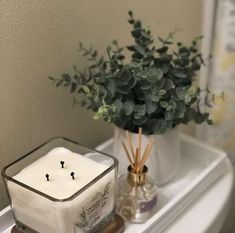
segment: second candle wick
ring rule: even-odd
[[[74,180],[75,178],[75,173],[73,172],[71,172],[72,179]]]
[[[61,167],[64,168],[65,161],[64,163],[64,161],[60,161]]]

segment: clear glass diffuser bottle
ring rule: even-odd
[[[120,215],[127,221],[134,223],[142,223],[151,217],[154,212],[154,209],[156,205],[157,201],[158,187],[154,181],[148,173],[148,169],[145,165],[141,173],[137,173],[133,172],[132,166],[129,166],[127,175],[121,176],[119,181],[117,210]]]

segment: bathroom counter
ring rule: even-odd
[[[232,186],[233,178],[233,174],[232,169],[229,169],[228,172],[209,188],[198,200],[193,203],[189,209],[188,209],[176,219],[174,223],[168,227],[167,233],[218,233],[222,226],[225,218],[229,210],[229,200]],[[13,221],[10,208],[8,207],[0,212],[0,233],[10,233],[10,231]],[[153,228],[149,233],[156,233]]]
[[[183,212],[182,211],[175,214],[176,218],[171,222],[166,222],[163,233],[219,233],[220,230],[229,211],[231,193],[233,185],[233,170],[230,161],[225,157],[225,172],[214,182],[208,188],[189,205],[185,202],[187,205]],[[8,207],[0,212],[0,232],[9,233],[13,223],[13,219],[10,207]],[[149,220],[147,223],[143,224],[131,225],[127,226],[126,233],[142,233],[140,232],[156,233],[157,229],[153,222],[148,224]],[[102,150],[111,142],[107,142],[98,147],[99,150]]]

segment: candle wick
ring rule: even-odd
[[[75,179],[75,175],[74,177],[75,173],[73,172],[71,172],[72,179],[74,180]]]
[[[64,168],[64,164],[65,162],[64,161],[60,161],[61,167]]]
[[[49,180],[49,174],[46,174],[46,178],[48,182]]]

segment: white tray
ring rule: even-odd
[[[161,187],[159,194],[156,212],[145,224],[126,224],[126,228],[125,233],[132,233],[153,232],[161,233],[165,231],[170,224],[212,184],[227,171],[227,156],[225,152],[211,147],[193,138],[183,134],[180,135],[182,160],[178,172],[172,181]],[[112,144],[113,140],[112,139],[96,148],[112,155]]]
[[[158,204],[156,209],[156,213],[144,224],[126,224],[126,228],[125,233],[129,233],[156,232],[160,233],[164,232],[171,223],[186,209],[212,184],[224,174],[227,169],[227,157],[225,153],[221,151],[208,146],[186,135],[181,135],[182,160],[180,170],[172,181],[161,188],[159,192]],[[6,233],[10,233],[11,226],[13,221],[10,211],[5,211],[5,213],[0,216],[0,232]],[[98,150],[101,150],[112,155],[112,139],[97,147]]]

